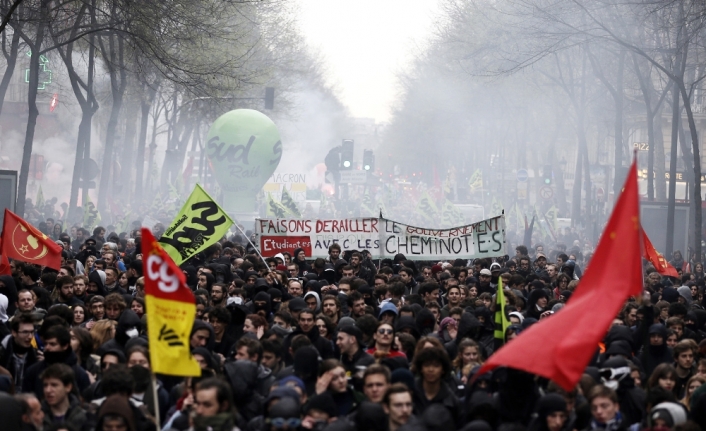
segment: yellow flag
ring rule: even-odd
[[[99,224],[101,220],[101,216],[98,210],[93,203],[89,196],[86,203],[84,203],[83,207],[84,211],[83,224],[84,228],[90,231]]]
[[[469,180],[469,187],[471,192],[473,192],[477,190],[482,189],[483,185],[483,182],[482,173],[480,169],[476,169],[474,173],[471,176]]]
[[[298,218],[302,217],[300,210],[298,208],[296,203],[288,192],[286,188],[287,187],[283,187],[280,201],[283,207],[290,213],[294,216]]]
[[[43,194],[42,187],[40,184],[39,186],[35,203],[36,208],[40,210],[44,205],[44,198]]]
[[[198,183],[182,208],[159,241],[169,255],[178,266],[185,261],[220,240],[227,232],[233,222],[226,212],[215,202]]]
[[[280,203],[276,202],[272,197],[270,193],[268,193],[267,210],[267,216],[275,218],[285,218],[287,213],[287,209]]]
[[[436,205],[431,197],[425,190],[421,197],[416,209],[416,213],[426,220],[426,221],[431,223],[435,223],[439,215],[439,211]]]
[[[151,369],[155,373],[176,376],[201,376],[201,368],[190,352],[190,338],[196,312],[193,294],[185,283],[185,276],[152,235],[149,229],[142,228],[143,271],[145,280],[145,300]]]

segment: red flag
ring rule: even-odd
[[[5,208],[2,236],[2,252],[3,258],[10,258],[39,265],[43,265],[60,271],[61,263],[61,256],[62,248],[49,238],[20,217]]]
[[[190,354],[190,337],[196,313],[194,295],[185,283],[185,275],[156,240],[149,229],[142,228],[143,273],[145,277],[145,290],[146,311],[152,372],[178,376],[199,376],[201,371],[198,363]]]
[[[2,248],[2,241],[0,237],[0,275],[12,275],[12,273],[9,261],[7,257]]]
[[[678,278],[679,276],[677,270],[655,249],[644,230],[642,230],[642,237],[644,249],[643,252],[643,257],[651,263],[657,271],[659,273],[666,276]]]
[[[505,366],[521,370],[551,379],[568,391],[574,388],[627,297],[642,294],[641,242],[636,165],[633,161],[622,193],[616,205],[583,278],[565,307],[555,315],[542,320],[525,331],[490,357],[476,375],[480,375],[495,368]]]

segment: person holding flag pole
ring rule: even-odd
[[[185,275],[173,261],[148,229],[142,227],[143,270],[145,281],[145,300],[147,320],[152,384],[155,402],[158,403],[156,373],[173,376],[196,377],[201,376],[201,368],[191,353],[189,339],[196,315],[194,295],[186,284]],[[160,425],[159,407],[155,406],[156,424]]]

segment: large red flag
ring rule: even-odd
[[[12,275],[12,273],[9,261],[5,253],[3,252],[2,247],[2,241],[0,237],[0,275]]]
[[[2,236],[2,249],[0,253],[5,257],[14,259],[39,265],[43,265],[58,270],[61,268],[61,247],[27,222],[9,210],[5,208]]]
[[[643,257],[649,261],[652,264],[659,274],[677,278],[679,277],[677,270],[657,251],[649,239],[646,233],[642,229],[642,237],[644,249]]]
[[[480,375],[495,368],[505,366],[525,371],[551,379],[568,391],[574,388],[627,297],[642,294],[641,241],[636,165],[633,161],[622,193],[605,228],[592,259],[580,283],[565,307],[555,315],[542,320],[525,331],[490,357],[476,375]]]

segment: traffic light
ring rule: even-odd
[[[341,169],[348,170],[352,169],[353,164],[354,150],[354,141],[352,140],[345,139],[342,141],[341,156]]]
[[[543,175],[544,185],[548,186],[552,184],[552,179],[553,175],[552,170],[552,165],[544,165],[543,171]]]
[[[368,149],[364,150],[363,159],[363,169],[366,171],[373,171],[374,169],[374,158],[373,151]]]

